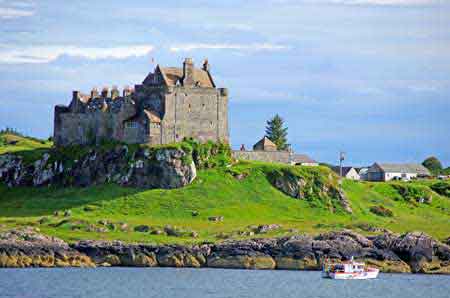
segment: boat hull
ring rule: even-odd
[[[379,273],[379,270],[375,269],[375,270],[360,272],[347,273],[345,272],[330,272],[328,273],[328,277],[332,279],[346,280],[359,279],[376,279]]]

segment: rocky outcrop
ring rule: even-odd
[[[216,244],[206,244],[190,246],[168,245],[129,244],[118,241],[107,242],[103,241],[82,241],[69,245],[58,239],[44,236],[31,229],[22,231],[14,230],[0,234],[0,267],[52,267],[73,266],[86,267],[99,266],[170,267],[196,267],[255,269],[314,270],[320,270],[322,261],[326,258],[343,260],[353,257],[379,268],[384,272],[405,272],[450,274],[450,247],[422,233],[413,232],[402,235],[388,233],[367,237],[348,230],[325,233],[317,236],[299,235],[281,238],[257,239],[236,241],[231,240]]]
[[[289,169],[282,169],[282,170],[271,173],[270,178],[272,185],[290,197],[298,199],[309,199],[313,194],[320,197],[322,199],[330,198],[332,201],[336,201],[345,211],[345,212],[352,213],[351,205],[344,192],[337,187],[331,173],[329,174],[328,179],[324,179],[326,175],[315,175],[305,176],[297,175]]]
[[[104,148],[92,149],[85,154],[76,159],[71,160],[64,154],[57,150],[44,153],[40,159],[30,164],[25,163],[22,157],[10,154],[0,155],[0,181],[6,183],[9,187],[18,186],[39,186],[52,185],[75,186],[86,186],[107,183],[115,183],[126,186],[132,186],[144,188],[160,188],[169,189],[182,187],[192,182],[196,176],[196,168],[191,157],[181,149],[173,148],[161,148],[157,149],[139,148],[133,152],[127,145],[119,145],[114,148],[106,150]]]

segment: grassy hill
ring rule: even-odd
[[[13,153],[20,153],[26,158],[34,159],[37,156],[41,156],[42,152],[46,150],[52,146],[52,142],[47,141],[34,138],[25,137],[17,133],[11,132],[5,133],[0,133],[0,154]]]
[[[82,239],[103,239],[162,243],[185,243],[205,241],[218,241],[224,238],[243,238],[285,235],[298,232],[315,233],[324,231],[350,228],[366,234],[372,233],[377,228],[385,228],[398,232],[420,230],[441,239],[450,237],[450,199],[433,191],[431,187],[434,182],[392,183],[376,183],[344,181],[343,188],[352,205],[353,214],[348,214],[338,208],[331,208],[329,203],[314,195],[305,200],[291,198],[274,187],[270,182],[270,177],[275,171],[286,169],[300,175],[320,175],[326,178],[333,174],[325,167],[311,168],[305,167],[299,168],[255,162],[237,163],[231,167],[201,170],[193,184],[181,189],[169,190],[144,190],[108,185],[85,188],[20,188],[10,189],[0,184],[0,229],[28,225],[39,227],[42,232],[71,241]],[[164,226],[171,225],[181,236],[156,235],[133,231],[138,225],[148,225],[154,230],[163,230]],[[251,235],[252,226],[262,224],[282,224],[282,229],[265,234]],[[26,152],[48,148],[50,144],[29,143],[34,147],[28,147],[23,139],[20,151]],[[207,219],[212,216],[224,216],[224,221],[212,222]],[[430,203],[416,203],[418,196],[432,199]],[[388,209],[393,215],[383,213],[383,208]],[[197,238],[192,237],[191,232],[199,233]],[[63,216],[68,209],[71,216]],[[7,150],[2,146],[0,153]],[[243,174],[238,180],[237,174]]]

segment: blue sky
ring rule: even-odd
[[[340,149],[347,152],[349,164],[364,165],[374,162],[420,162],[429,155],[435,155],[450,166],[450,1],[415,0],[284,0],[208,1],[204,0],[120,1],[0,0],[0,127],[10,126],[30,135],[46,137],[52,133],[53,108],[54,104],[69,104],[72,89],[87,92],[93,87],[133,85],[141,82],[153,67],[152,58],[161,65],[179,66],[185,57],[192,57],[199,65],[205,57],[209,58],[217,85],[230,89],[230,128],[232,144],[237,149],[242,142],[248,147],[264,135],[265,121],[277,112],[284,118],[289,129],[289,141],[297,152],[306,153],[319,161],[336,162]]]

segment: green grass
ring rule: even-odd
[[[0,136],[0,155],[8,153],[14,153],[19,154],[24,157],[24,160],[28,161],[32,161],[40,157],[45,152],[52,147],[53,143],[48,141],[33,139],[17,135],[13,133],[2,133]]]
[[[239,239],[238,231],[250,231],[249,226],[276,223],[284,226],[281,230],[257,236],[262,237],[289,235],[292,229],[307,233],[314,233],[349,228],[368,234],[359,227],[369,226],[389,229],[399,233],[418,229],[442,240],[450,236],[450,199],[434,192],[428,187],[436,181],[404,183],[400,182],[386,183],[373,183],[344,180],[343,188],[351,203],[353,214],[348,214],[336,206],[330,198],[323,197],[315,187],[330,180],[331,171],[324,167],[289,167],[284,165],[255,162],[246,162],[227,167],[218,167],[200,170],[194,183],[184,188],[171,190],[146,190],[120,187],[116,185],[104,185],[86,188],[8,188],[0,183],[0,229],[30,225],[38,227],[42,232],[70,241],[85,239],[123,240],[129,242],[168,243],[188,243],[208,241],[213,242],[220,241],[223,234]],[[293,199],[272,186],[270,182],[274,175],[290,173],[310,179],[312,191],[305,200]],[[134,232],[133,227],[144,224],[161,229],[166,225],[171,225],[185,231],[195,231],[199,233],[199,238],[191,238],[185,233],[183,237],[173,237]],[[424,188],[433,196],[430,204],[420,204],[410,198],[406,200],[399,190],[398,183],[405,187]],[[92,225],[99,227],[100,219],[118,224],[126,221],[131,231],[88,232],[85,227]],[[393,217],[378,216],[369,210],[374,206],[382,206],[392,211]],[[224,216],[224,222],[209,222],[209,216]],[[41,151],[51,144],[34,144]],[[239,181],[234,176],[241,173],[245,174],[245,178]],[[61,214],[66,210],[71,210],[71,217],[65,217]],[[332,175],[331,184],[335,185],[336,177]],[[198,216],[192,216],[193,211],[199,212]],[[0,147],[0,153],[5,151],[5,147]],[[44,216],[47,220],[39,223]],[[25,152],[26,147],[18,151]],[[54,215],[55,211],[59,211],[59,215]]]

